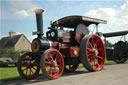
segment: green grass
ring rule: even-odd
[[[115,61],[110,60],[112,61],[107,61],[106,59],[105,64],[113,63]]]
[[[21,77],[18,72],[17,67],[0,67],[0,81],[3,82],[4,82],[12,80],[21,79]],[[41,70],[39,74],[42,74]]]
[[[18,79],[22,79],[21,78],[17,70],[17,67],[0,67],[0,81],[5,82],[6,81]],[[106,59],[105,64],[108,64],[114,62],[112,61],[107,61]],[[80,63],[79,68],[83,68],[83,65],[81,64]],[[39,73],[42,74],[42,72]]]
[[[12,80],[21,78],[20,75],[19,75],[16,67],[0,67],[0,81]]]

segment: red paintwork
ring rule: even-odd
[[[82,34],[77,34],[76,37],[77,42],[80,43],[82,39]]]
[[[59,50],[64,56],[65,57],[76,57],[80,56],[80,48],[76,46],[75,47],[69,44],[64,44],[52,41],[53,40],[49,40],[51,44],[50,48],[54,48]],[[78,53],[77,54],[76,56],[74,53],[75,49]]]
[[[60,51],[64,56],[65,57],[79,57],[80,55],[80,48],[79,47],[67,46],[69,47],[64,47],[59,49]],[[73,53],[75,52],[73,51],[77,51],[77,55]]]
[[[57,49],[59,48],[59,43],[52,40],[48,40],[50,44],[50,48],[54,48]]]
[[[76,47],[70,47],[71,56],[73,57],[77,57],[80,56],[80,48]],[[75,50],[77,53],[76,55],[74,52]]]
[[[31,49],[35,52],[38,52],[40,48],[39,46],[40,46],[39,42],[35,40],[34,40],[31,45]],[[35,43],[37,46],[36,48],[32,47],[34,46]]]

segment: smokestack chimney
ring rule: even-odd
[[[12,37],[16,34],[12,29],[9,33],[9,36]]]
[[[44,11],[43,9],[37,9],[35,10],[36,18],[37,28],[37,32],[32,34],[37,34],[40,39],[43,35],[43,22],[42,17],[43,19],[42,14]]]

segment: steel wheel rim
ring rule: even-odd
[[[56,51],[49,51],[46,55],[44,59],[44,64],[45,70],[48,76],[50,76],[52,78],[56,78],[60,76],[62,74],[63,70],[63,65],[64,67],[62,56]]]
[[[88,58],[89,63],[93,69],[98,70],[102,69],[103,65],[104,67],[105,59],[105,55],[106,57],[104,45],[101,39],[96,35],[93,35],[88,38],[86,52],[87,50],[86,54]]]
[[[40,69],[39,64],[36,60],[35,58],[33,61],[32,57],[32,53],[27,53],[25,54],[24,54],[21,60],[20,65],[20,69],[22,73],[26,78],[31,79],[35,77],[39,72]]]

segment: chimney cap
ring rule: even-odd
[[[12,30],[10,30],[9,35],[11,37],[12,37],[17,33]]]
[[[14,30],[10,30],[10,32],[14,32]]]
[[[40,14],[45,11],[42,9],[36,9],[34,12],[37,14]]]

